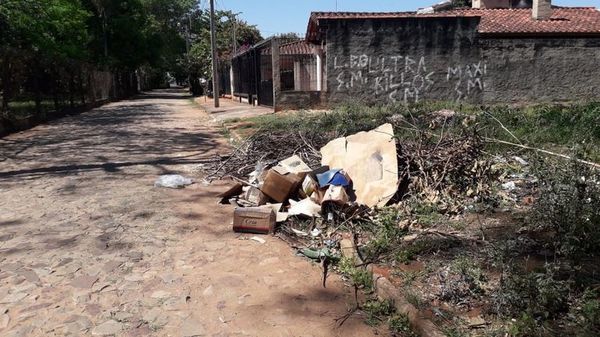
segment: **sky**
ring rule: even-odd
[[[217,10],[231,10],[237,13],[242,12],[238,16],[250,24],[257,25],[263,37],[284,33],[293,32],[298,33],[301,37],[305,34],[309,16],[312,11],[336,11],[336,2],[338,11],[412,11],[441,1],[439,0],[215,0]],[[563,6],[585,6],[600,7],[600,0],[553,0],[553,4]],[[201,6],[205,9],[208,5],[208,0],[202,0]]]

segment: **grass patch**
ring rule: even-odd
[[[456,133],[468,127],[476,130],[480,134],[486,137],[513,142],[517,141],[501,126],[503,125],[523,143],[535,147],[562,152],[569,152],[575,148],[583,148],[587,158],[596,161],[600,161],[600,119],[600,103],[595,103],[564,105],[537,105],[521,108],[505,106],[496,106],[490,107],[470,105],[459,105],[447,102],[429,103],[425,102],[413,105],[389,105],[370,107],[359,104],[346,104],[327,112],[310,113],[301,112],[260,116],[248,119],[254,128],[260,128],[264,130],[289,130],[334,132],[339,135],[346,135],[375,128],[383,123],[392,121],[396,126],[396,136],[401,139],[410,139],[413,135],[410,129],[416,126],[422,128],[444,128],[445,133]],[[430,113],[447,108],[461,113],[453,122],[435,121],[435,116]],[[490,151],[498,152],[504,150],[506,146],[487,144]]]

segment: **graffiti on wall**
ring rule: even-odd
[[[381,56],[375,57],[365,54],[360,55],[352,55],[348,58],[334,57],[333,66],[336,81],[335,85],[337,92],[351,92],[357,90],[361,90],[367,94],[379,97],[385,96],[389,102],[418,103],[425,94],[436,87],[436,79],[446,78],[446,87],[450,82],[457,100],[464,100],[472,93],[484,90],[484,77],[487,73],[487,65],[481,62],[476,64],[458,65],[449,66],[443,73],[429,68],[426,57],[397,56]]]
[[[475,92],[483,92],[484,88],[484,76],[487,75],[487,64],[480,61],[480,62],[461,65],[449,66],[447,72],[446,81],[452,83],[454,86],[455,97],[456,101],[461,101],[467,99]]]

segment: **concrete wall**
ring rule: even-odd
[[[488,77],[485,86],[483,101],[490,102],[558,102],[600,100],[600,38],[592,38],[552,39],[480,39],[481,50],[487,65]]]
[[[329,102],[358,101],[372,104],[401,102],[412,103],[427,100],[462,101],[473,103],[493,103],[559,101],[590,99],[600,99],[600,38],[576,39],[495,39],[481,38],[477,32],[479,18],[410,18],[373,20],[365,19],[331,21],[327,29],[327,76]]]
[[[278,106],[278,110],[286,110],[309,109],[315,109],[322,108],[326,107],[326,102],[324,101],[324,97],[323,92],[317,91],[285,91],[280,93],[277,108]]]

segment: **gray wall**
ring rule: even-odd
[[[403,102],[412,103],[427,100],[462,101],[473,103],[499,103],[579,100],[584,99],[600,99],[600,38],[576,39],[495,39],[481,38],[477,32],[479,18],[364,19],[330,21],[327,28],[327,72],[329,102],[358,101],[370,104]]]

